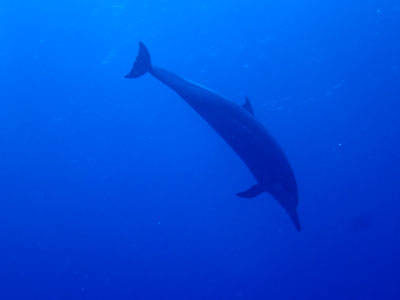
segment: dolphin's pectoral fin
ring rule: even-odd
[[[259,184],[256,184],[247,190],[236,194],[238,197],[247,198],[252,198],[257,196],[266,190]]]
[[[241,106],[245,109],[251,114],[254,116],[254,112],[250,101],[249,100],[247,96],[245,98],[245,103]]]

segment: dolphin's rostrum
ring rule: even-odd
[[[246,191],[238,193],[238,197],[249,198],[255,197],[263,192],[268,192],[279,202],[289,215],[297,230],[301,230],[300,224],[297,212],[298,196],[296,181],[288,160],[282,150],[259,121],[255,118],[250,102],[246,97],[244,106],[237,105],[214,92],[197,84],[182,78],[171,72],[152,65],[150,55],[145,45],[140,42],[138,55],[130,73],[125,77],[130,78],[137,78],[145,74],[149,73],[180,95],[230,146],[244,162],[256,179],[257,183]]]

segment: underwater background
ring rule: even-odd
[[[371,0],[245,1],[231,0],[77,1],[1,0],[0,10],[0,299],[119,299],[400,299],[400,1]],[[295,172],[299,189],[299,216],[304,230],[297,232],[285,212],[271,196],[263,194],[254,199],[241,199],[234,195],[253,185],[255,180],[243,163],[229,147],[179,96],[149,75],[135,80],[124,79],[137,54],[139,40],[147,44],[153,63],[210,88],[242,105],[246,95],[250,98],[256,115],[283,148]]]

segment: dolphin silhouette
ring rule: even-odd
[[[171,72],[152,65],[149,52],[143,43],[139,41],[139,51],[135,63],[126,78],[137,78],[145,74],[149,73],[176,92],[222,137],[244,162],[255,178],[257,183],[245,191],[236,194],[240,197],[247,198],[255,197],[265,191],[273,196],[289,215],[297,230],[301,231],[301,227],[297,212],[298,198],[298,192],[295,177],[291,167],[283,151],[260,122],[256,119],[250,102],[247,96],[243,106],[238,105],[226,99],[215,92],[183,78]]]

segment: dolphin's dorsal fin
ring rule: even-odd
[[[247,96],[245,98],[245,103],[241,106],[245,109],[252,115],[254,116],[254,112],[250,101],[249,100]]]

